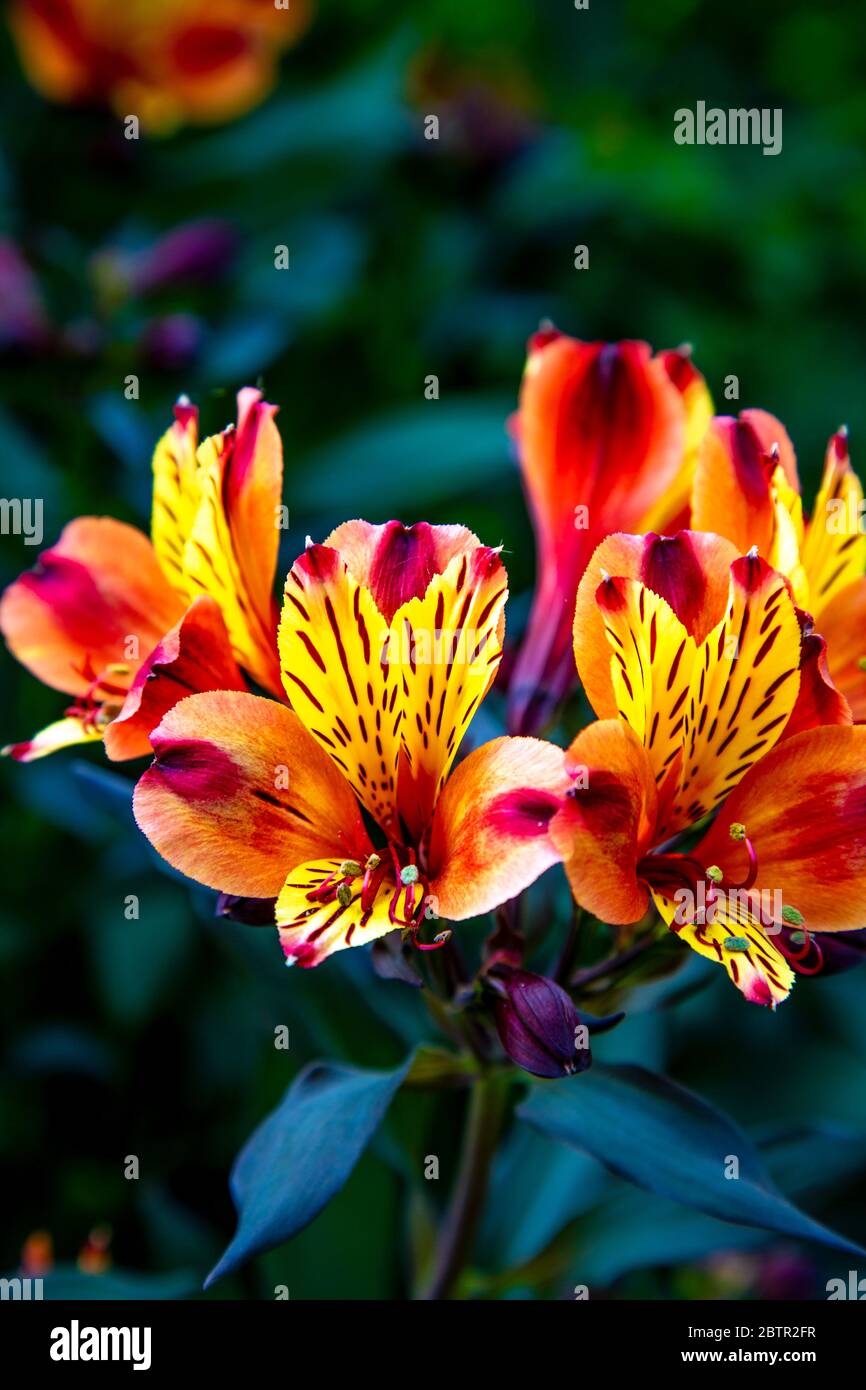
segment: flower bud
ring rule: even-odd
[[[532,1075],[550,1078],[573,1074],[586,1069],[591,1063],[588,1034],[568,993],[552,980],[520,970],[510,970],[496,981],[503,991],[495,1006],[496,1026],[503,1049],[513,1062]]]

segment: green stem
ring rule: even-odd
[[[472,1251],[486,1193],[491,1161],[495,1152],[502,1122],[507,1092],[502,1076],[484,1075],[475,1082],[471,1092],[459,1171],[450,1205],[439,1237],[432,1274],[417,1296],[424,1301],[443,1300],[451,1297],[460,1274]]]

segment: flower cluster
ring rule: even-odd
[[[34,86],[49,99],[65,103],[105,103],[124,119],[134,113],[148,130],[162,134],[186,122],[207,123],[232,119],[261,101],[273,84],[279,50],[295,41],[309,20],[308,0],[185,0],[124,0],[11,0],[10,21],[24,67]]]
[[[822,936],[861,928],[866,869],[866,526],[844,429],[832,436],[811,520],[805,520],[793,447],[781,423],[761,410],[714,418],[707,386],[685,350],[653,355],[645,343],[581,343],[547,328],[532,339],[514,432],[536,534],[539,580],[528,624],[507,674],[510,733],[459,754],[472,719],[500,672],[509,584],[501,553],[460,525],[349,520],[298,556],[286,575],[281,609],[272,595],[283,519],[281,446],[274,409],[252,388],[238,394],[237,424],[200,442],[196,408],[183,398],[155,452],[151,537],[109,518],[80,517],[2,597],[0,626],[15,657],[70,701],[56,722],[6,751],[23,763],[73,743],[102,741],[111,760],[153,757],[135,787],[134,812],[141,831],[171,866],[223,895],[248,920],[274,922],[287,960],[313,967],[335,952],[386,937],[426,951],[449,947],[450,926],[509,904],[551,866],[563,864],[576,904],[626,934],[670,929],[700,955],[721,965],[747,1000],[774,1006],[788,995],[795,976],[822,967]],[[483,969],[504,1050],[537,1075],[577,1072],[589,1061],[588,1045],[572,1056],[578,1018],[562,985],[525,973],[519,950]],[[597,718],[582,729],[569,728],[569,693],[578,679]],[[567,749],[548,735],[554,716],[572,739]]]

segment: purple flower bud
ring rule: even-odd
[[[519,970],[511,970],[496,979],[502,993],[495,1004],[495,1022],[503,1049],[513,1062],[532,1075],[550,1078],[573,1074],[585,1070],[591,1063],[588,1032],[568,994],[552,980]]]

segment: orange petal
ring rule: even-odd
[[[645,750],[634,732],[619,719],[595,722],[579,734],[568,751],[566,763],[573,783],[564,805],[551,824],[551,837],[563,860],[576,902],[606,922],[619,925],[639,921],[648,908],[649,894],[636,875],[636,865],[654,839],[657,808],[656,785]]]
[[[756,546],[762,555],[770,557],[775,531],[775,502],[771,487],[772,474],[778,462],[790,487],[799,492],[795,455],[790,439],[779,421],[763,410],[745,410],[738,417],[718,416],[712,421],[698,451],[692,500],[692,527],[696,530],[715,532],[729,539],[741,554]]]
[[[594,710],[600,718],[615,717],[619,710],[611,678],[611,652],[596,596],[604,574],[639,581],[665,601],[689,634],[699,644],[722,617],[729,596],[730,564],[737,558],[732,544],[714,535],[695,532],[681,532],[674,537],[611,535],[595,550],[578,589],[573,630],[574,656],[581,681]]]
[[[139,669],[120,713],[107,726],[105,732],[106,753],[114,761],[144,756],[151,751],[149,735],[169,709],[192,692],[215,690],[246,690],[246,686],[233,655],[219,607],[211,597],[203,595],[194,601],[181,620],[156,647]]]
[[[757,887],[767,893],[781,891],[784,903],[802,914],[806,931],[838,931],[862,928],[866,898],[866,726],[839,726],[810,729],[776,746],[747,773],[694,853],[702,863],[719,865],[732,883],[744,881],[748,857],[743,843],[730,840],[729,825],[742,823],[758,857]]]
[[[805,730],[824,725],[844,725],[853,723],[852,710],[844,694],[837,687],[830,673],[827,657],[827,642],[823,636],[814,632],[808,616],[798,609],[797,614],[801,627],[800,685],[796,702],[782,734],[785,739]]]
[[[821,618],[821,633],[827,643],[827,659],[830,673],[835,684],[848,700],[855,722],[866,722],[866,578],[861,578],[835,595],[824,609]]]
[[[245,693],[220,691],[190,696],[174,706],[151,735],[156,759],[135,788],[134,807],[137,822],[154,847],[173,867],[213,889],[241,896],[275,898],[292,868],[306,861],[334,856],[360,858],[371,851],[357,805],[345,780],[306,731],[297,716],[280,703]]]
[[[639,530],[643,532],[651,531],[671,535],[689,526],[691,497],[698,449],[713,417],[713,403],[704,378],[693,364],[689,348],[661,351],[658,356],[672,382],[681,394],[686,412],[686,427],[683,463],[672,484],[641,519]]]
[[[518,894],[561,857],[548,834],[551,821],[560,808],[569,783],[564,766],[562,750],[540,740],[525,738],[499,738],[471,752],[450,777],[435,810],[428,859],[431,890],[439,916],[458,921],[490,911]]]
[[[139,663],[181,616],[182,606],[161,571],[149,539],[136,529],[108,518],[83,517],[66,525],[56,546],[40,555],[36,568],[22,576],[6,590],[0,605],[0,627],[13,654],[46,685],[73,695],[85,695],[106,672],[112,688],[126,690]]]
[[[530,622],[511,680],[511,725],[518,732],[538,727],[573,682],[568,649],[577,584],[598,542],[613,530],[638,530],[644,516],[674,482],[684,461],[686,414],[682,395],[644,342],[586,343],[552,333],[539,335],[529,351],[514,428],[536,536],[538,578]]]

